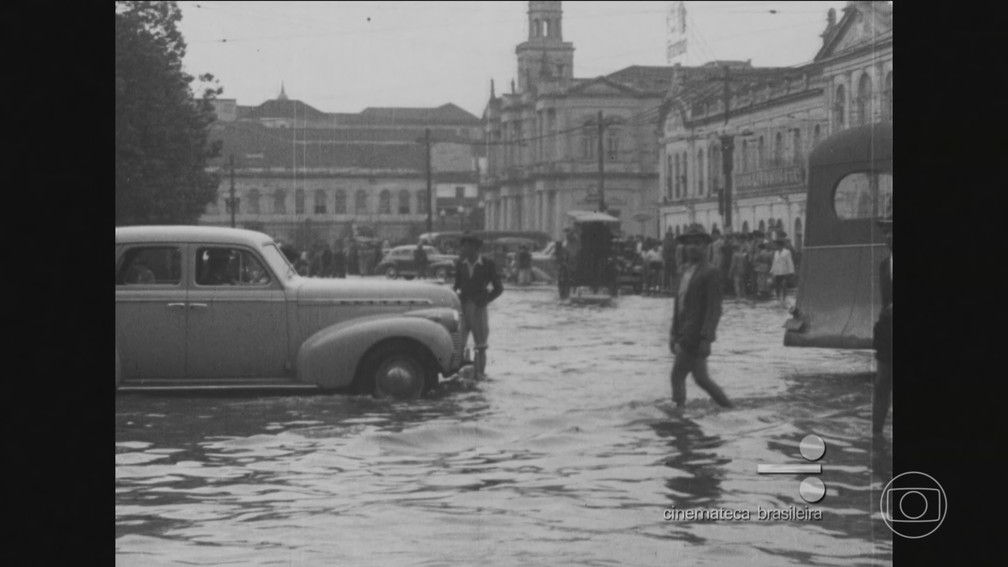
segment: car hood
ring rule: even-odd
[[[431,307],[455,307],[458,301],[456,294],[449,288],[426,282],[391,281],[371,278],[365,279],[348,279],[336,278],[332,279],[302,278],[297,294],[298,302],[316,302],[321,300],[346,301],[360,300],[371,301],[417,307],[424,305]]]

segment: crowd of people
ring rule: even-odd
[[[721,282],[724,293],[729,296],[758,300],[774,298],[783,305],[788,289],[795,286],[799,256],[786,234],[781,231],[767,233],[760,231],[722,235],[716,228],[710,234],[712,241],[707,248],[708,263],[721,272]],[[641,275],[643,293],[650,295],[667,295],[673,291],[685,264],[685,246],[669,231],[663,241],[638,235],[618,243],[618,254],[624,271],[630,270]]]
[[[389,241],[376,241],[372,242],[352,240],[346,246],[342,240],[336,240],[331,246],[318,242],[309,250],[300,251],[292,245],[280,243],[281,250],[300,275],[308,277],[343,278],[349,275],[372,275],[376,266],[380,263],[385,253],[390,247]]]

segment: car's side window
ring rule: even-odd
[[[147,246],[128,249],[116,271],[116,286],[178,285],[181,281],[181,251],[179,247],[163,246]]]
[[[269,284],[271,280],[269,273],[257,257],[249,251],[244,249],[224,247],[201,247],[197,249],[195,271],[197,284],[203,286],[263,286]]]

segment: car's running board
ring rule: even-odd
[[[320,391],[319,386],[312,384],[292,383],[294,382],[243,380],[221,381],[208,382],[204,381],[159,381],[124,382],[118,386],[117,391],[121,392],[142,391],[196,391],[219,390],[255,390]]]

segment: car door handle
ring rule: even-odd
[[[169,303],[168,302],[167,307],[171,309],[174,308],[183,308],[187,305],[184,303]]]
[[[208,304],[204,303],[190,303],[189,306],[191,309],[194,308],[208,308]]]

